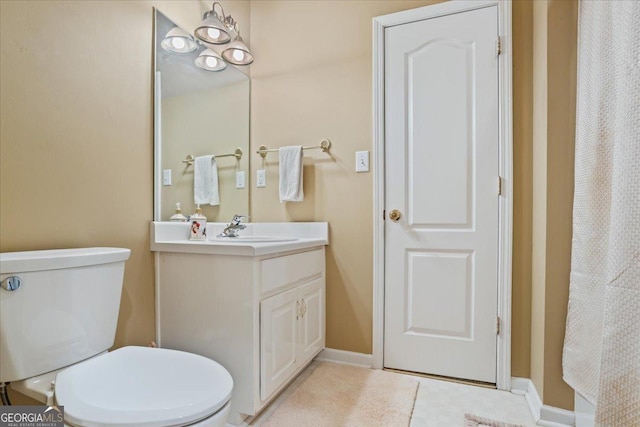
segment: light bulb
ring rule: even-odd
[[[178,50],[181,50],[185,48],[186,44],[183,38],[179,37],[173,37],[171,40],[171,42],[174,48]]]
[[[207,56],[205,60],[205,63],[207,67],[212,68],[216,68],[218,64],[218,59],[214,57],[210,56]]]
[[[221,32],[217,29],[213,28],[209,28],[207,31],[208,36],[212,39],[215,40],[217,40],[220,36]]]
[[[236,49],[235,49],[232,56],[233,56],[234,60],[238,61],[242,61],[244,59],[245,55],[245,54],[242,50]]]

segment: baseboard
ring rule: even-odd
[[[567,426],[565,425],[573,426],[575,422],[575,416],[573,411],[571,411],[546,405],[543,405],[540,412],[541,416],[541,422],[545,423],[540,425],[549,427],[562,426]]]
[[[511,386],[512,390],[512,393],[524,396],[534,419],[537,423],[541,418],[541,414],[542,402],[533,382],[527,378],[512,378]]]
[[[317,355],[315,360],[320,361],[324,361],[345,364],[370,368],[372,367],[373,358],[371,354],[365,354],[335,349],[325,348]]]
[[[595,406],[593,405],[577,392],[574,392],[574,403],[575,423],[576,427],[595,427]]]
[[[511,383],[511,389],[512,393],[524,396],[526,400],[532,415],[538,426],[547,427],[569,427],[575,425],[575,416],[573,411],[558,408],[547,405],[543,405],[542,401],[533,382],[527,378],[521,378],[513,377]]]

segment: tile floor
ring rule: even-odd
[[[464,426],[464,413],[470,413],[482,417],[504,422],[521,425],[528,427],[535,427],[536,424],[531,414],[524,396],[514,394],[510,392],[426,378],[418,378],[420,383],[411,422],[411,427],[459,427]]]
[[[464,427],[464,413],[469,413],[482,417],[527,427],[537,427],[530,412],[524,396],[516,395],[509,392],[427,378],[415,377],[420,382],[412,417],[410,427]],[[320,362],[314,361],[269,405],[266,410],[248,424],[252,427],[261,425],[280,404],[310,375]]]

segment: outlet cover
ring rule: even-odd
[[[240,171],[236,172],[236,187],[237,189],[241,189],[245,188],[245,172],[243,171]]]
[[[260,188],[266,187],[266,171],[262,169],[256,171],[256,186]]]
[[[165,186],[171,186],[172,184],[172,170],[170,169],[166,169],[162,171],[162,185]]]
[[[369,152],[367,151],[360,151],[356,152],[356,166],[355,171],[358,172],[369,172]]]

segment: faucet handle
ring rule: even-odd
[[[248,220],[250,216],[244,215],[235,214],[232,220],[232,223],[237,225],[238,224],[244,220]]]

